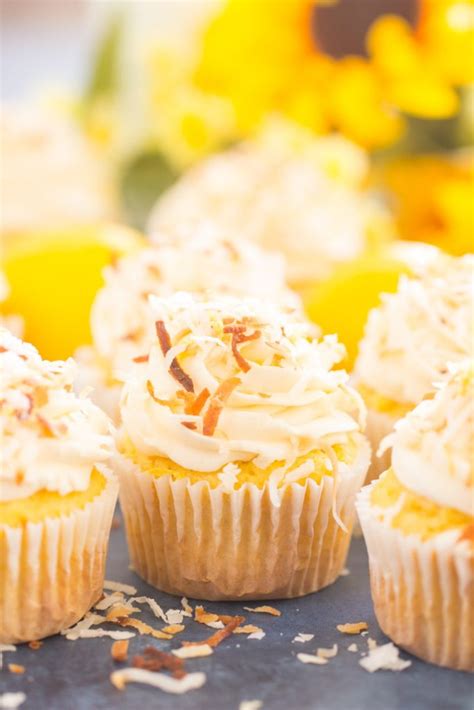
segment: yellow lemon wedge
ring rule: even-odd
[[[380,255],[365,256],[338,267],[330,278],[308,290],[304,300],[306,312],[311,319],[321,327],[324,333],[336,333],[347,348],[347,358],[343,365],[348,369],[352,369],[369,311],[378,304],[382,292],[395,292],[401,274],[409,274],[411,270],[407,263],[394,257],[388,252]]]
[[[72,355],[77,347],[90,342],[91,338],[89,322],[90,309],[97,291],[103,283],[102,271],[104,267],[122,256],[140,248],[145,244],[144,238],[132,229],[120,225],[105,223],[86,226],[67,227],[60,230],[29,233],[22,234],[6,241],[3,251],[4,272],[9,286],[9,295],[2,308],[5,313],[20,314],[24,320],[24,339],[34,344],[46,359],[61,359]]]

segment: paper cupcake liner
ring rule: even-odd
[[[376,479],[386,470],[391,466],[391,450],[386,451],[381,457],[377,456],[377,451],[382,440],[392,431],[395,424],[399,418],[384,412],[379,412],[372,409],[368,409],[367,416],[367,424],[365,433],[369,440],[371,445],[373,454],[366,478],[366,482],[368,483]]]
[[[0,524],[0,643],[19,643],[45,637],[54,634],[78,621],[99,598],[102,592],[108,541],[118,490],[118,483],[109,470],[102,466],[97,469],[108,478],[103,492],[81,509],[65,516],[46,518],[40,522],[17,527]]]
[[[369,460],[369,447],[365,442],[360,456],[350,471],[341,475],[336,490],[337,511],[348,529],[346,533],[336,522],[332,513],[334,480],[326,475],[319,485],[309,478],[304,485],[290,484],[280,490],[280,504],[275,504],[269,483],[260,488],[253,484],[245,484],[238,490],[228,492],[222,484],[213,489],[204,481],[191,484],[188,479],[173,480],[168,474],[157,478],[141,470],[122,455],[117,458],[117,469],[121,483],[120,498],[125,520],[130,556],[135,571],[149,583],[168,593],[209,600],[273,599],[300,596],[317,590],[333,582],[340,573],[346,558],[353,522],[355,496],[364,479]]]
[[[398,645],[426,661],[439,665],[461,670],[474,670],[474,640],[473,627],[474,591],[473,558],[467,542],[461,543],[455,541],[460,531],[441,534],[424,541],[413,535],[408,536],[378,518],[369,501],[371,485],[362,490],[357,499],[357,510],[368,549],[371,589],[376,616],[382,630]]]

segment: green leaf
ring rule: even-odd
[[[121,43],[123,32],[123,14],[117,11],[111,18],[103,33],[96,50],[95,58],[92,64],[91,72],[86,86],[84,98],[86,104],[90,104],[96,99],[100,97],[113,95],[118,90],[119,76],[119,62]]]
[[[152,206],[161,194],[174,183],[178,176],[177,172],[160,152],[150,150],[137,155],[124,167],[120,181],[120,190],[122,206],[125,218],[128,223],[140,229],[144,228]]]

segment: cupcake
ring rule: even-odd
[[[0,643],[17,643],[37,639],[54,634],[79,620],[101,596],[110,526],[116,501],[118,484],[104,463],[110,457],[113,444],[108,418],[88,400],[77,397],[72,390],[74,362],[44,362],[34,347],[19,340],[3,328],[0,332],[0,413],[2,448],[2,465],[0,471]]]
[[[415,407],[432,389],[433,382],[442,380],[448,374],[447,363],[461,360],[472,354],[473,338],[473,287],[474,259],[472,255],[459,258],[449,257],[440,252],[437,258],[430,258],[418,275],[411,277],[401,276],[396,294],[383,294],[381,305],[370,312],[354,369],[354,378],[368,408],[367,434],[376,453],[380,442],[393,428],[395,422]],[[369,479],[376,477],[390,465],[390,456],[387,452],[379,457],[374,457],[369,473]]]
[[[237,244],[210,234],[204,229],[190,236],[186,247],[169,241],[166,236],[160,235],[159,243],[122,259],[116,265],[105,270],[105,285],[98,293],[91,311],[91,327],[93,338],[93,347],[82,348],[78,353],[81,371],[78,387],[92,386],[92,399],[117,422],[119,413],[118,406],[121,384],[133,363],[147,353],[151,342],[155,337],[155,319],[149,304],[149,295],[168,296],[183,289],[203,296],[208,293],[230,294],[262,298],[284,303],[297,309],[301,308],[299,297],[286,287],[284,259],[276,253],[266,252],[256,245],[242,241]]]
[[[2,169],[0,185],[0,200],[2,205],[0,227],[3,238],[14,239],[18,233],[33,232],[95,222],[113,217],[116,211],[113,189],[103,161],[72,119],[53,111],[26,104],[7,104],[2,107],[0,118],[0,141],[2,160]]]
[[[169,593],[210,600],[225,599],[265,599],[294,597],[313,592],[333,582],[341,572],[346,558],[354,516],[354,498],[366,474],[371,453],[363,432],[364,405],[356,391],[348,386],[346,372],[331,369],[344,356],[344,349],[332,335],[315,341],[309,324],[280,308],[258,300],[226,298],[205,302],[183,292],[166,299],[153,299],[156,334],[146,362],[135,369],[124,386],[121,399],[122,428],[119,433],[116,466],[121,483],[121,499],[132,566],[147,582]]]
[[[397,644],[426,661],[462,670],[474,670],[474,637],[472,633],[474,532],[473,502],[474,493],[474,364],[471,360],[450,368],[448,378],[440,387],[432,399],[424,401],[398,423],[388,442],[393,448],[392,465],[379,479],[363,489],[358,498],[357,507],[368,550],[372,596],[378,621],[383,631]]]
[[[158,200],[149,220],[149,230],[152,236],[156,231],[164,230],[180,239],[180,230],[208,222],[237,242],[243,237],[284,253],[288,263],[290,285],[302,292],[312,285],[329,277],[336,266],[362,255],[372,243],[382,223],[380,208],[361,190],[362,176],[351,181],[336,178],[337,170],[328,157],[334,151],[341,151],[341,147],[334,137],[306,140],[301,148],[288,144],[287,136],[274,133],[259,140],[249,141],[206,159],[188,172]],[[358,165],[357,175],[366,171]]]

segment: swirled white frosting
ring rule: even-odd
[[[470,360],[454,366],[450,365],[448,379],[440,386],[433,399],[424,400],[410,413],[396,424],[395,431],[384,442],[386,446],[392,446],[392,464],[395,474],[402,484],[412,491],[441,505],[453,508],[470,515],[474,513],[474,362]]]
[[[283,253],[287,259],[290,283],[299,285],[327,277],[337,264],[354,258],[363,252],[367,245],[369,226],[376,211],[374,203],[353,187],[328,177],[323,168],[303,153],[293,154],[271,142],[267,145],[250,142],[207,159],[184,175],[157,203],[150,218],[149,227],[150,234],[163,230],[180,237],[180,231],[207,222],[214,223],[220,231],[237,242],[243,237]]]
[[[95,350],[100,359],[106,362],[114,378],[122,381],[134,358],[148,352],[150,344],[155,337],[154,317],[149,302],[149,295],[166,296],[184,290],[204,296],[210,294],[229,294],[262,298],[284,303],[295,308],[301,308],[299,297],[288,289],[285,282],[285,260],[278,254],[264,251],[256,245],[242,241],[235,243],[211,235],[204,230],[189,236],[189,242],[185,247],[171,242],[162,234],[160,243],[125,258],[105,271],[105,286],[99,291],[91,312],[91,323]]]
[[[59,362],[43,361],[34,347],[19,340],[5,329],[0,329],[0,425],[2,445],[0,475],[0,500],[25,498],[43,489],[57,492],[62,495],[87,489],[93,466],[107,459],[111,455],[113,444],[109,421],[101,411],[88,400],[75,395],[71,389],[76,366],[73,361]]]
[[[179,293],[168,299],[152,299],[159,336],[152,345],[146,365],[137,367],[122,391],[121,410],[124,432],[136,449],[148,455],[162,455],[187,468],[197,471],[216,471],[231,462],[253,460],[257,466],[264,468],[276,461],[292,462],[296,457],[322,447],[329,448],[361,434],[364,424],[365,407],[356,392],[346,384],[348,377],[344,370],[330,370],[344,355],[344,348],[332,335],[316,341],[309,323],[295,319],[277,306],[259,301],[228,298],[202,303],[189,294]],[[194,407],[205,400],[198,414]]]
[[[437,259],[431,259],[415,278],[401,276],[397,293],[383,295],[381,305],[370,312],[355,367],[355,375],[358,380],[383,396],[398,402],[416,405],[431,388],[434,382],[439,381],[447,374],[447,363],[459,361],[472,354],[474,333],[473,325],[474,307],[474,257],[470,255],[458,258],[450,257],[440,253]]]
[[[81,224],[111,217],[114,211],[105,168],[91,146],[73,123],[56,113],[28,105],[13,104],[2,107],[0,118],[0,140],[2,160],[2,169],[0,177],[0,198],[2,206],[0,221],[2,232],[13,232],[51,228],[76,223]]]

